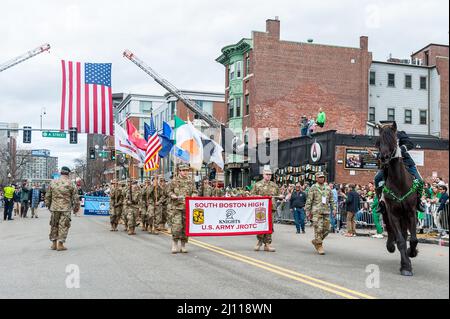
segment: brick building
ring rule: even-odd
[[[278,128],[278,138],[279,142],[300,138],[299,118],[303,115],[315,118],[320,106],[327,113],[327,122],[324,128],[317,128],[317,133],[333,130],[335,135],[321,134],[329,138],[346,141],[338,136],[360,137],[378,134],[370,124],[371,116],[369,106],[369,88],[370,70],[381,70],[384,62],[372,61],[372,53],[368,51],[368,37],[361,35],[358,47],[346,47],[316,44],[311,39],[306,43],[280,40],[280,22],[277,18],[266,20],[266,32],[253,31],[251,38],[245,38],[222,49],[222,55],[215,60],[225,66],[225,94],[228,113],[227,126],[243,140],[248,140],[249,147],[255,147],[258,142],[248,138],[249,129]],[[415,133],[428,136],[432,130],[438,138],[429,138],[425,144],[429,150],[425,154],[426,170],[436,173],[434,168],[442,170],[442,166],[430,167],[435,165],[427,157],[448,158],[448,46],[438,45],[430,45],[412,55],[412,59],[418,59],[428,51],[427,66],[420,67],[410,65],[408,69],[417,68],[417,82],[425,71],[428,81],[434,79],[432,97],[436,102],[432,120],[441,122],[431,127],[429,102],[423,103],[429,96],[420,97],[419,105],[414,106],[414,121],[420,122],[423,116],[422,107],[427,110],[427,126]],[[225,160],[225,182],[234,186],[247,185],[253,177],[259,174],[259,166],[263,165],[256,159],[257,165],[253,165],[254,159],[236,155],[228,155]],[[327,142],[328,152],[335,154],[328,170],[332,179],[358,181],[363,173],[373,176],[375,172],[365,169],[340,171],[341,166],[336,163],[343,163],[342,145]],[[377,108],[378,121],[386,119],[389,103],[382,102]],[[399,69],[395,72],[403,72],[404,65],[390,62],[387,66]],[[312,164],[309,158],[304,157],[304,164]],[[372,140],[367,140],[363,146],[373,145]],[[446,141],[447,148],[441,146],[442,138]],[[448,178],[448,165],[445,173],[438,173]],[[389,100],[391,94],[387,92],[385,101]],[[398,101],[402,102],[403,96],[399,95]],[[424,92],[413,92],[418,95]]]

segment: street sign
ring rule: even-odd
[[[66,138],[66,133],[64,132],[55,132],[46,131],[42,132],[42,134],[43,137],[58,138]]]

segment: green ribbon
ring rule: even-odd
[[[415,179],[413,182],[412,186],[408,192],[404,195],[400,197],[399,197],[390,189],[385,185],[383,188],[383,193],[385,193],[389,195],[395,200],[398,202],[402,202],[403,201],[416,191],[424,189],[423,188],[423,181],[418,179]]]

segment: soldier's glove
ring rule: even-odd
[[[127,203],[129,205],[133,204],[132,203],[132,202],[128,200]]]

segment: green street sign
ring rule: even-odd
[[[43,137],[56,138],[66,138],[66,133],[64,132],[57,132],[46,131],[42,132],[42,134]]]

